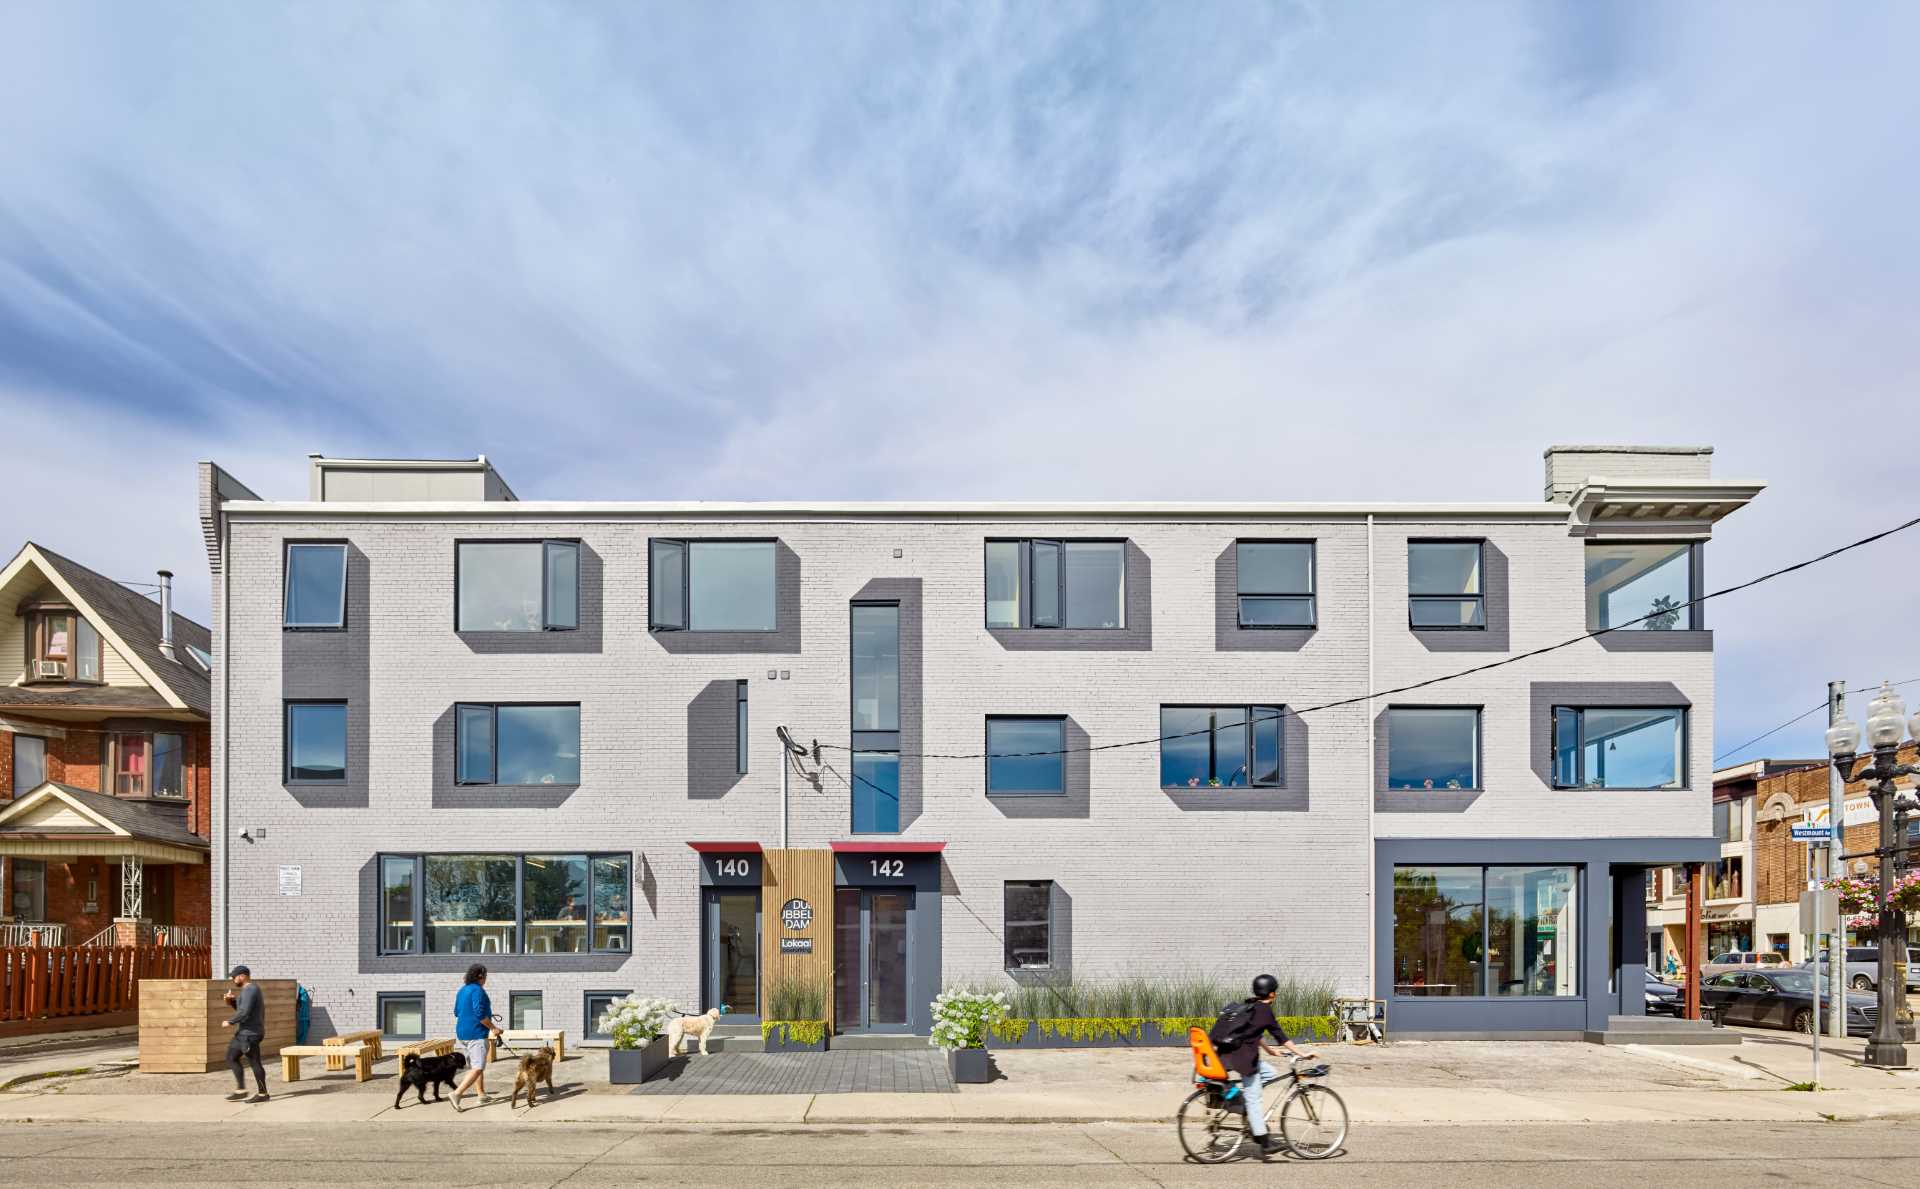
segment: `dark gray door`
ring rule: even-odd
[[[915,893],[906,889],[868,890],[842,887],[835,895],[835,984],[837,1028],[843,1032],[905,1033],[910,1030],[911,1006],[918,991],[913,981],[911,931]]]

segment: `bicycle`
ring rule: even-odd
[[[1307,1160],[1323,1159],[1340,1150],[1348,1131],[1348,1114],[1343,1100],[1331,1088],[1312,1080],[1327,1077],[1331,1067],[1325,1062],[1301,1069],[1298,1058],[1291,1058],[1288,1070],[1264,1086],[1291,1079],[1284,1093],[1270,1096],[1264,1112],[1268,1134],[1278,1134],[1290,1153]],[[1195,1075],[1196,1090],[1181,1104],[1176,1121],[1181,1143],[1190,1157],[1201,1163],[1219,1163],[1232,1158],[1244,1148],[1259,1147],[1248,1129],[1239,1083]]]

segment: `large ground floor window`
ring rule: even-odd
[[[627,855],[551,854],[382,855],[381,860],[381,909],[377,935],[383,953],[517,953],[540,954],[630,951],[631,856]]]
[[[1395,995],[1429,997],[1500,996],[1573,996],[1578,994],[1578,917],[1580,868],[1573,866],[1397,866],[1394,871],[1393,978]]]

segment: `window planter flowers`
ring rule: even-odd
[[[666,1000],[632,994],[613,1002],[597,1023],[598,1030],[613,1036],[613,1048],[609,1055],[609,1080],[616,1084],[635,1084],[649,1079],[667,1064],[667,1047],[664,1035],[668,1021],[675,1013],[675,1008]]]
[[[991,1078],[991,1064],[985,1046],[989,1029],[1006,1018],[1009,1008],[1008,996],[1001,992],[945,990],[932,1003],[933,1026],[930,1043],[946,1052],[952,1077],[956,1083],[985,1083]]]

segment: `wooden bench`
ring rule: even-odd
[[[411,1042],[397,1046],[395,1050],[396,1069],[403,1065],[408,1054],[417,1057],[442,1056],[452,1053],[455,1045],[454,1038],[436,1038]]]
[[[506,1029],[497,1037],[489,1035],[488,1060],[490,1064],[498,1059],[496,1051],[498,1039],[503,1039],[510,1045],[517,1045],[521,1042],[535,1042],[534,1048],[543,1043],[551,1042],[554,1048],[554,1060],[561,1061],[565,1060],[564,1029]]]
[[[371,1059],[378,1062],[382,1057],[382,1033],[377,1029],[367,1029],[338,1035],[324,1039],[323,1045],[331,1047],[343,1047],[350,1044],[359,1043],[366,1045],[371,1051]],[[342,1053],[331,1053],[326,1055],[326,1069],[331,1070],[344,1070],[346,1066],[346,1055]]]
[[[279,1053],[282,1061],[283,1081],[289,1084],[298,1082],[300,1077],[300,1062],[303,1057],[353,1058],[356,1083],[368,1081],[372,1075],[372,1048],[358,1042],[344,1045],[296,1045],[283,1047]]]

